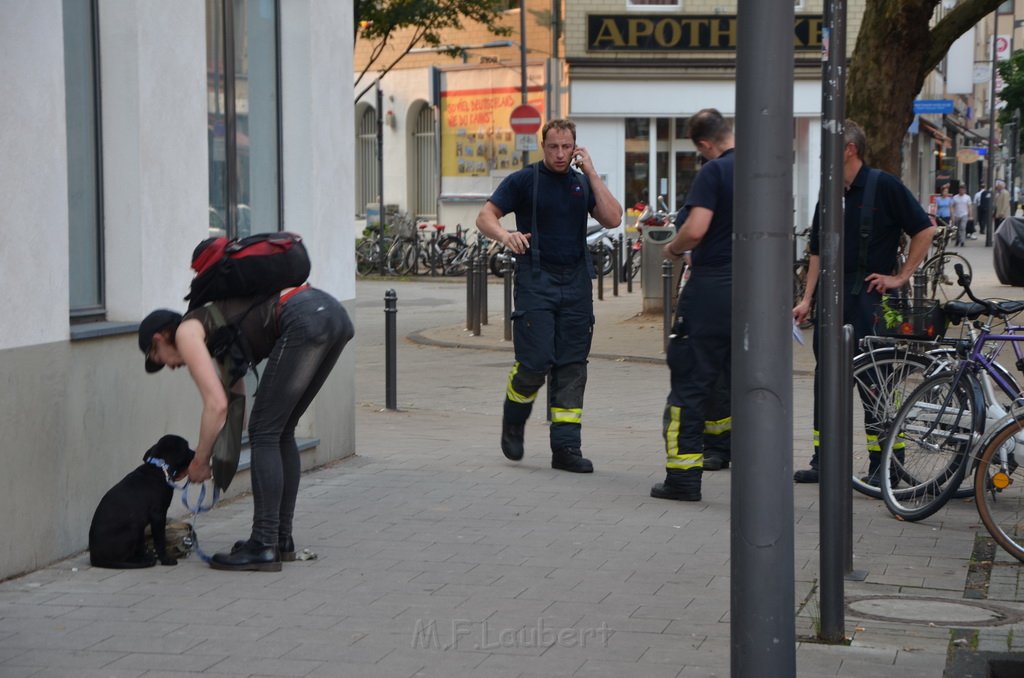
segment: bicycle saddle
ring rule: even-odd
[[[989,309],[984,305],[979,303],[957,300],[946,302],[943,306],[943,310],[948,320],[954,324],[958,324],[965,319],[974,320],[983,315],[989,313]],[[1011,316],[1024,310],[1024,301],[1010,301],[988,300],[991,305],[995,315]]]

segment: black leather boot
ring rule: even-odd
[[[593,465],[589,460],[583,457],[580,448],[564,447],[552,452],[552,468],[577,473],[593,473]]]
[[[293,537],[290,536],[279,539],[278,545],[281,562],[292,562],[296,560],[296,555]],[[233,553],[245,547],[249,540],[240,540],[235,542],[230,553]]]
[[[701,501],[702,469],[698,467],[686,470],[674,469],[666,469],[666,480],[651,487],[650,496],[654,498],[667,499],[679,501]]]
[[[522,459],[524,455],[524,434],[525,424],[514,424],[503,418],[502,424],[501,447],[503,453],[509,460],[518,461]]]
[[[217,553],[212,558],[210,564],[212,569],[235,571],[258,571],[279,572],[282,568],[280,552],[276,545],[267,545],[251,540],[247,540],[230,551]]]

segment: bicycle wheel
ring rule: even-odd
[[[416,262],[416,242],[410,239],[402,238],[394,242],[388,252],[386,260],[389,272],[398,275],[406,275],[412,271]]]
[[[1020,411],[1006,418],[1000,428],[987,436],[975,471],[974,482],[977,509],[982,522],[990,534],[1003,549],[1019,560],[1024,561],[1024,470],[1016,459],[1016,454],[1024,454],[1024,411]]]
[[[971,276],[972,272],[970,264],[962,255],[954,253],[945,253],[931,257],[924,263],[923,268],[927,279],[928,293],[931,298],[944,302],[961,298],[967,291],[959,285],[955,268],[957,264],[962,265],[967,276]]]
[[[378,262],[376,255],[377,254],[376,241],[366,238],[357,243],[356,250],[356,268],[358,275],[363,276],[368,275],[374,271]]]
[[[899,411],[887,433],[883,447],[880,471],[880,477],[884,501],[892,514],[907,521],[922,520],[938,511],[960,485],[970,462],[970,452],[975,434],[983,430],[983,407],[975,398],[974,380],[969,374],[961,376],[958,371],[944,371],[930,377],[914,390]]]
[[[877,499],[882,497],[882,490],[878,481],[881,458],[881,445],[889,426],[909,394],[939,367],[935,359],[924,353],[913,352],[909,346],[884,346],[862,353],[853,360],[853,382],[862,407],[854,407],[854,442],[852,487],[859,492]],[[866,438],[863,446],[856,444],[856,438],[862,430]]]
[[[642,250],[634,248],[628,253],[628,261],[623,263],[622,276],[622,281],[635,280],[640,273],[642,258]]]

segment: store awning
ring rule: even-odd
[[[919,117],[920,129],[929,134],[936,140],[940,142],[945,147],[951,147],[951,141],[949,138],[940,128],[923,117]]]

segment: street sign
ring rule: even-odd
[[[518,152],[526,152],[538,150],[538,146],[536,132],[529,134],[516,134],[515,150]]]
[[[913,105],[913,114],[950,114],[954,112],[954,104],[953,100],[947,99],[938,99],[934,100],[914,100]]]
[[[536,108],[527,104],[522,104],[513,109],[510,115],[510,126],[515,134],[535,134],[539,129],[541,125],[541,118],[540,114]]]

